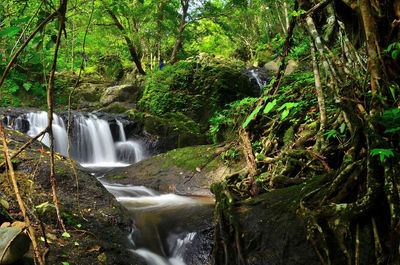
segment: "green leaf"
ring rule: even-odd
[[[381,163],[385,158],[394,157],[394,154],[392,149],[386,149],[378,148],[376,149],[372,149],[370,152],[372,156],[374,156],[379,155]]]
[[[396,95],[395,97],[396,92],[395,94],[396,90],[394,86],[390,86],[389,88],[391,93],[394,100],[396,100]]]
[[[62,265],[71,265],[67,262],[62,262]]]
[[[64,232],[62,235],[62,237],[70,238],[71,236],[68,232]]]
[[[393,50],[391,55],[394,60],[396,60],[396,59],[400,52],[398,49],[394,49],[396,50]]]
[[[280,119],[282,120],[288,116],[290,112],[290,109],[285,109],[282,113]]]
[[[29,91],[32,86],[32,84],[30,83],[24,83],[23,86],[27,92],[28,91]]]
[[[268,102],[268,103],[265,108],[263,112],[264,114],[268,114],[275,106],[277,102],[277,101],[275,98],[272,102]]]
[[[12,26],[8,28],[1,31],[0,32],[0,37],[9,36],[7,37],[12,37],[18,33],[21,29],[20,27]]]
[[[334,137],[336,137],[338,134],[339,133],[335,130],[330,130],[322,135],[327,136],[327,140],[329,140],[329,138]]]
[[[385,130],[385,133],[394,133],[398,131],[400,131],[400,127],[395,127],[397,128],[393,128],[391,129]]]
[[[247,118],[245,122],[243,123],[242,127],[243,129],[247,127],[247,126],[251,121],[254,117],[256,115],[257,115],[260,110],[261,110],[262,106],[258,106]]]
[[[340,133],[343,134],[345,132],[346,124],[344,123],[342,123],[340,127]]]

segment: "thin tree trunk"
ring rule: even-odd
[[[140,74],[144,75],[146,74],[142,66],[140,56],[138,52],[137,53],[137,49],[130,38],[126,35],[125,30],[125,29],[119,21],[117,17],[115,16],[111,10],[106,7],[107,12],[114,21],[114,22],[117,27],[121,32],[125,41],[126,41],[128,48],[130,54]]]
[[[73,19],[72,22],[72,33],[71,54],[72,59],[71,64],[71,71],[74,72],[74,56],[75,56],[74,52],[75,36],[75,25]]]
[[[329,60],[327,60],[324,50],[323,44],[321,39],[316,28],[313,20],[311,16],[307,16],[306,20],[310,34],[312,37],[314,41],[316,49],[318,50],[323,67],[326,74],[328,76],[331,78],[331,82],[333,82],[336,84],[340,81],[336,74],[336,72],[332,69],[334,69]]]
[[[66,231],[59,207],[56,189],[55,171],[54,164],[54,139],[52,127],[53,117],[53,103],[52,96],[54,81],[54,76],[56,69],[58,53],[61,41],[62,32],[65,28],[65,16],[67,8],[67,0],[62,0],[60,7],[58,11],[59,19],[59,27],[53,61],[51,70],[49,78],[49,84],[47,92],[48,127],[48,131],[50,142],[50,179],[52,188],[53,196],[53,202],[54,202],[58,218],[58,219],[63,230]]]
[[[289,52],[292,42],[292,37],[294,28],[296,24],[296,19],[293,18],[290,24],[289,30],[288,30],[284,45],[283,44],[283,48],[282,59],[281,57],[282,62],[275,76],[275,80],[277,81],[273,94],[274,95],[278,92],[279,88],[284,76],[284,72],[287,66],[285,62],[286,57],[288,56]],[[297,1],[296,4],[295,9],[297,9]]]
[[[322,88],[320,74],[317,60],[315,48],[311,37],[310,36],[310,41],[311,51],[313,63],[313,70],[314,74],[316,91],[320,113],[320,129],[321,133],[325,129],[326,125],[326,112],[324,96]]]
[[[279,11],[280,11],[280,9],[277,2],[275,1],[276,10],[278,18],[279,21],[283,31],[283,33],[287,33],[287,29],[284,24],[283,22]]]
[[[284,7],[284,11],[286,24],[286,30],[288,31],[290,26],[290,22],[288,13],[288,9],[286,1],[284,0],[283,3]]]
[[[189,6],[189,0],[181,0],[182,14],[181,20],[178,32],[178,34],[170,59],[170,63],[173,64],[177,61],[177,54],[182,44],[182,38],[183,32],[185,29],[187,25],[186,23],[186,19]]]

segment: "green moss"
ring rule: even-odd
[[[144,129],[149,133],[153,135],[157,135],[162,137],[175,138],[177,139],[177,147],[184,147],[199,144],[207,144],[207,137],[201,133],[200,125],[185,115],[179,112],[175,113],[167,113],[163,115],[153,115],[134,110],[130,110],[126,112],[132,120],[140,123],[144,125]]]
[[[162,71],[158,71],[148,76],[145,89],[138,105],[141,110],[149,112],[155,115],[160,115],[173,112],[179,112],[189,117],[200,124],[206,124],[215,111],[224,107],[224,105],[240,98],[248,96],[252,93],[252,87],[247,77],[239,71],[230,67],[218,65],[206,66],[202,66],[194,62],[187,62],[183,61],[178,63],[171,67],[167,67]]]
[[[289,129],[286,130],[284,134],[283,141],[285,146],[287,146],[291,144],[294,140],[294,126],[290,126]]]
[[[103,112],[104,111],[105,112],[119,114],[123,113],[129,109],[126,106],[120,102],[115,102],[104,108]]]
[[[202,169],[206,171],[212,170],[218,168],[219,163],[213,160],[214,153],[216,146],[214,145],[200,145],[202,146],[197,146],[181,148],[173,150],[166,154],[165,155],[165,160],[169,163],[181,168],[187,169],[192,171],[196,171],[196,169]]]
[[[116,179],[124,179],[127,177],[120,175],[111,174],[107,176],[111,177],[109,178]]]

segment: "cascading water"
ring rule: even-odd
[[[184,259],[184,255],[187,248],[194,240],[197,232],[182,232],[179,222],[186,222],[182,216],[183,212],[189,212],[191,217],[206,209],[211,210],[214,200],[210,198],[203,198],[203,199],[180,196],[173,194],[160,194],[152,190],[142,186],[136,186],[116,184],[101,183],[112,193],[123,206],[135,214],[135,224],[129,238],[134,248],[130,251],[144,258],[149,265],[186,265]],[[196,229],[196,227],[190,226],[184,230]]]
[[[99,118],[94,115],[89,115],[75,114],[71,122],[71,128],[70,139],[68,139],[66,124],[62,118],[54,113],[52,126],[55,146],[55,151],[65,156],[68,156],[68,140],[70,144],[70,154],[72,159],[78,162],[85,167],[116,167],[127,166],[135,162],[142,160],[145,156],[140,144],[136,141],[131,140],[127,140],[124,130],[122,122],[116,119],[119,131],[119,141],[114,141],[108,122]],[[35,136],[46,128],[48,119],[46,112],[32,112],[15,118],[13,122],[11,118],[7,118],[7,124],[14,129],[24,132],[23,120],[27,121],[29,129],[26,133],[31,137]],[[49,146],[49,138],[47,133],[40,139],[43,144]]]
[[[254,69],[251,69],[249,72],[256,81],[260,89],[261,89],[267,86],[267,82],[261,79],[258,72]]]
[[[271,77],[267,74],[266,74],[262,68],[252,68],[244,71],[244,72],[248,77],[253,86],[253,91],[255,96],[260,96],[263,92],[263,91],[267,86],[271,79]]]
[[[215,201],[210,198],[201,199],[167,194],[160,194],[146,187],[105,183],[99,178],[102,183],[117,199],[123,205],[134,214],[135,224],[129,238],[132,244],[132,252],[142,257],[150,265],[185,265],[184,256],[187,247],[192,244],[196,235],[196,225],[187,225],[187,221],[193,216],[201,216],[205,212],[212,213],[212,205]],[[145,158],[145,151],[139,141],[127,140],[122,122],[116,118],[117,132],[113,135],[108,122],[93,115],[74,114],[70,126],[70,138],[67,134],[66,123],[60,116],[54,114],[52,127],[56,152],[66,156],[68,152],[67,148],[69,141],[71,158],[78,162],[84,167],[95,169],[99,173],[99,168],[121,167],[130,165]],[[15,117],[7,117],[5,123],[12,128],[28,134],[33,137],[42,131],[47,127],[47,112],[33,112]],[[46,133],[40,140],[44,144],[49,146],[49,137]]]

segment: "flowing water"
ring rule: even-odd
[[[203,198],[180,196],[173,194],[162,194],[142,186],[137,186],[108,183],[99,178],[100,182],[115,196],[117,200],[134,215],[134,225],[130,234],[129,239],[132,245],[131,251],[144,258],[149,265],[185,265],[185,253],[190,245],[195,241],[199,227],[199,221],[204,222],[210,215],[214,201],[210,198]],[[122,122],[118,118],[115,122],[118,127],[117,134],[114,138],[110,126],[106,120],[101,119],[94,115],[75,114],[72,120],[70,138],[67,134],[66,122],[54,113],[53,122],[53,130],[55,151],[65,156],[69,153],[67,149],[69,142],[71,158],[78,162],[82,166],[93,170],[98,174],[111,168],[129,166],[146,158],[146,151],[142,146],[141,142],[133,139],[127,139]],[[8,117],[6,122],[9,127],[23,132],[33,137],[47,127],[47,112],[31,112],[15,118]],[[47,134],[40,139],[43,144],[49,146],[49,138]]]

